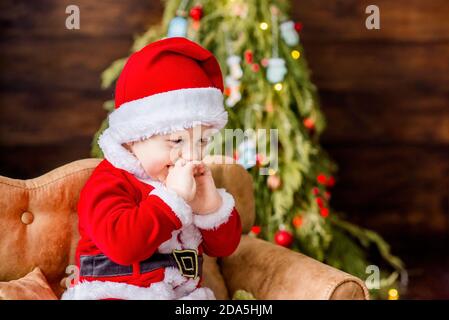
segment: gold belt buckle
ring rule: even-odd
[[[181,250],[173,249],[172,253],[177,263],[179,269],[182,275],[190,278],[197,279],[199,270],[198,265],[198,254],[197,250],[193,249],[187,249]]]

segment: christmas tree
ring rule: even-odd
[[[235,147],[234,158],[252,174],[256,199],[257,220],[250,234],[303,253],[361,278],[367,279],[367,266],[374,263],[369,259],[374,256],[378,261],[373,264],[382,264],[380,278],[380,290],[373,288],[370,293],[374,297],[385,297],[387,290],[396,286],[400,275],[404,270],[402,261],[391,254],[389,245],[375,232],[361,228],[344,220],[344,214],[331,209],[329,203],[337,166],[320,146],[319,139],[326,125],[325,118],[320,110],[317,90],[310,80],[300,36],[302,25],[288,18],[289,1],[247,0],[167,0],[161,24],[150,27],[148,31],[136,37],[130,53],[137,51],[149,43],[166,37],[181,36],[197,42],[212,52],[218,58],[225,80],[225,103],[229,116],[228,129],[276,130],[277,148],[277,164],[274,169],[271,165],[271,149],[264,153],[256,153],[256,136],[249,135]],[[102,87],[109,88],[118,77],[127,59],[124,57],[115,61],[102,73]],[[108,126],[106,118],[92,143],[92,157],[103,157],[97,142],[98,135]],[[114,101],[106,101],[104,106],[109,111],[114,110]],[[264,167],[268,174],[259,174]]]

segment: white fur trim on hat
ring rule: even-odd
[[[191,88],[174,90],[156,94],[124,103],[112,112],[108,116],[109,126],[100,136],[98,143],[103,152],[105,158],[114,166],[125,170],[143,179],[148,177],[135,156],[124,147],[123,143],[142,140],[157,134],[167,134],[177,131],[191,128],[199,124],[211,126],[216,130],[222,129],[228,121],[228,113],[224,108],[223,95],[220,89],[213,87],[205,88]]]
[[[222,198],[222,206],[215,212],[210,214],[202,215],[193,214],[193,223],[199,228],[208,230],[212,229],[216,229],[222,224],[227,222],[233,210],[235,203],[233,196],[229,193],[223,188],[216,189]]]
[[[182,225],[188,225],[192,223],[192,210],[185,200],[174,191],[166,187],[161,187],[155,188],[148,194],[150,195],[154,195],[158,197],[170,207],[175,214],[181,221]]]

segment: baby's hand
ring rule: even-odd
[[[192,209],[193,213],[197,214],[204,215],[212,213],[216,211],[220,208],[222,204],[222,200],[220,195],[217,190],[213,179],[211,171],[209,167],[202,162],[194,171],[196,173],[194,178],[196,182],[196,193],[194,197],[191,201],[188,201],[188,203]]]
[[[173,167],[169,168],[169,172],[166,179],[165,184],[168,188],[173,190],[187,202],[191,201],[194,197],[196,193],[197,189],[196,183],[194,177],[194,171],[197,166],[202,162],[198,161],[186,161],[183,159],[179,159]]]

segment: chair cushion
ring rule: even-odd
[[[83,186],[100,159],[85,159],[65,165],[34,179],[23,180],[0,177],[0,281],[8,281],[18,279],[24,276],[37,265],[46,276],[48,283],[58,297],[65,290],[60,285],[61,278],[65,276],[65,271],[67,266],[74,263],[75,251],[78,240],[78,220],[76,207],[80,191]]]
[[[36,267],[29,273],[25,276],[17,280],[13,280],[8,282],[0,282],[0,299],[7,300],[57,300],[57,298],[50,287],[44,275],[38,267]]]

